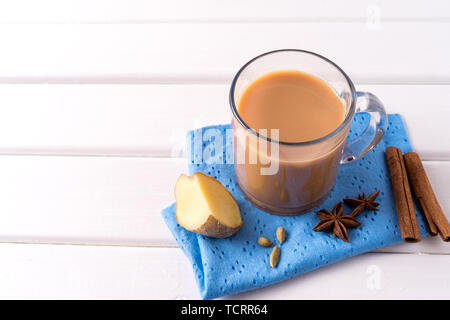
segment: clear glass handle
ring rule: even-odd
[[[375,147],[382,138],[387,128],[387,116],[383,105],[379,99],[373,94],[366,92],[356,92],[356,113],[364,112],[369,114],[371,118],[369,124],[359,136],[352,140],[347,142],[344,148],[341,163],[348,163],[358,159],[365,155],[369,151]]]

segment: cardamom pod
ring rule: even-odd
[[[278,240],[281,245],[285,240],[286,238],[286,232],[284,228],[282,227],[278,227],[276,231],[277,240]]]
[[[280,254],[280,248],[277,246],[275,246],[272,251],[270,257],[270,264],[272,268],[274,268],[278,265]]]
[[[265,237],[262,236],[258,238],[258,244],[263,247],[269,247],[273,245],[273,242],[269,239]]]

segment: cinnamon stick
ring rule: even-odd
[[[413,203],[406,169],[402,153],[402,151],[395,147],[391,146],[386,148],[385,153],[391,181],[398,218],[402,239],[405,242],[416,242],[421,240],[420,233]]]
[[[450,224],[447,219],[438,202],[429,180],[427,176],[422,163],[417,153],[413,152],[409,152],[404,155],[404,159],[411,187],[427,222],[429,227],[430,234],[435,236],[438,232],[444,241],[450,241]]]

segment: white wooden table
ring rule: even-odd
[[[161,0],[2,0],[0,7],[0,298],[149,298],[170,299],[199,298],[190,266],[161,219],[160,210],[173,202],[173,185],[179,174],[187,170],[183,151],[185,130],[204,125],[229,122],[228,92],[231,78],[244,62],[263,52],[281,48],[299,48],[317,52],[331,58],[348,73],[360,90],[368,90],[379,96],[390,113],[402,113],[414,148],[420,154],[444,211],[450,216],[450,2],[446,0],[426,1],[353,0],[347,1],[193,0],[189,1]],[[362,255],[273,286],[231,297],[254,299],[355,298],[450,298],[450,245],[437,238],[428,238],[417,244],[405,244]]]

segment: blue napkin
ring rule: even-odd
[[[214,239],[187,231],[178,224],[175,218],[175,203],[163,210],[162,215],[177,242],[192,264],[195,277],[203,299],[210,299],[258,288],[282,281],[343,259],[401,242],[401,238],[395,206],[384,154],[385,147],[391,145],[401,148],[403,152],[412,151],[401,117],[397,114],[390,114],[387,132],[379,145],[361,159],[349,164],[340,166],[336,183],[328,199],[313,211],[294,217],[282,217],[269,214],[257,208],[247,201],[236,184],[234,168],[230,154],[231,142],[225,133],[230,125],[220,125],[203,128],[188,132],[188,165],[190,174],[200,171],[217,179],[233,194],[240,208],[244,226],[233,236],[225,239]],[[333,237],[330,233],[314,232],[313,228],[319,221],[315,213],[318,209],[325,208],[331,210],[335,204],[345,198],[357,197],[358,193],[371,194],[377,190],[382,190],[376,201],[380,203],[379,211],[365,211],[357,217],[362,226],[348,230],[349,243]],[[283,226],[287,232],[287,240],[280,246],[281,252],[278,266],[272,269],[268,263],[271,249],[262,247],[257,244],[258,237],[263,235],[275,241],[275,233],[278,226]],[[369,119],[368,114],[357,114],[353,120],[349,134],[349,140],[363,130]],[[422,237],[427,234],[422,216],[418,213],[418,221]],[[207,149],[219,142],[224,151],[221,155]],[[211,128],[218,129],[221,136],[210,135]],[[352,209],[344,205],[344,213],[350,213]],[[199,144],[202,148],[196,148]]]

